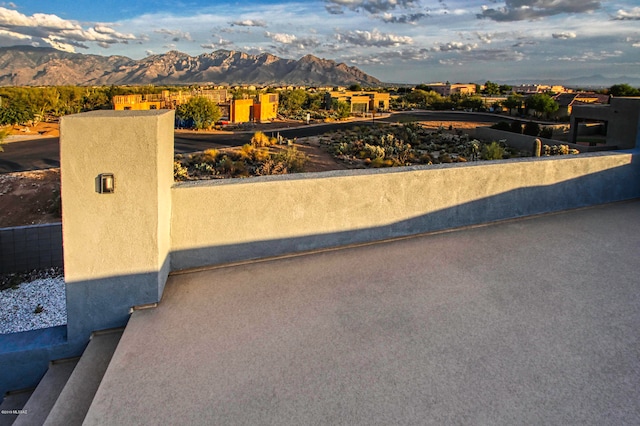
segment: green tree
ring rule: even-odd
[[[313,111],[317,111],[321,109],[323,105],[324,101],[324,97],[323,94],[319,93],[308,93],[307,96],[307,100],[305,104],[305,108],[306,108]]]
[[[404,102],[401,103],[411,106],[421,108],[428,108],[432,107],[436,104],[443,102],[444,98],[436,92],[431,90],[427,91],[420,89],[416,89],[405,94],[402,98]],[[422,85],[420,86],[427,87]]]
[[[506,97],[508,98],[501,103],[504,107],[509,109],[509,113],[511,114],[513,109],[518,109],[522,107],[523,99],[522,95],[517,94],[513,94]]]
[[[34,113],[30,106],[25,102],[21,100],[15,100],[8,105],[0,108],[0,125],[6,125],[23,124],[32,121],[34,118]]]
[[[500,94],[504,94],[509,93],[513,90],[513,86],[504,84],[499,86],[499,90]]]
[[[558,103],[550,96],[546,94],[535,94],[525,99],[525,105],[527,109],[533,110],[537,112],[539,116],[545,115],[548,116],[553,113],[557,111],[559,107]]]
[[[627,84],[617,84],[609,87],[609,94],[613,96],[621,97],[625,97],[640,96],[640,90],[633,87]]]
[[[84,95],[82,99],[82,107],[83,111],[90,111],[100,109],[111,109],[111,98],[107,94],[107,90],[103,88],[91,88],[86,90]]]
[[[179,118],[186,121],[191,121],[194,128],[199,130],[211,128],[214,123],[218,121],[221,115],[220,109],[216,103],[204,97],[198,96],[189,99],[187,103],[178,106],[176,113]]]
[[[299,112],[303,107],[308,100],[308,96],[306,91],[302,89],[295,89],[293,90],[285,91],[280,94],[279,103],[281,109],[285,114],[289,114]]]
[[[362,88],[360,84],[353,84],[349,86],[348,90],[351,91],[362,91]]]
[[[460,102],[460,106],[466,109],[477,110],[484,108],[484,102],[481,96],[475,95],[470,96],[465,96]]]
[[[484,90],[481,92],[488,95],[498,95],[500,92],[500,86],[496,83],[487,80],[484,86]]]
[[[335,100],[334,101],[332,105],[332,109],[336,114],[339,119],[343,119],[349,117],[351,113],[351,107],[349,103],[343,101],[339,101]]]
[[[420,84],[416,86],[415,87],[416,90],[421,90],[427,92],[431,91],[433,89],[429,86],[424,84]]]

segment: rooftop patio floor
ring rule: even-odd
[[[620,425],[640,424],[640,200],[632,201],[366,245],[220,267],[170,276],[159,307],[133,313],[84,424],[296,424],[504,424]]]

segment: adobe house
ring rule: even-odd
[[[144,94],[116,95],[113,99],[114,110],[147,110],[174,109],[178,106],[187,102],[191,97],[198,96],[204,97],[216,103],[221,109],[222,117],[226,117],[233,123],[242,123],[255,121],[260,122],[267,122],[275,119],[277,115],[279,98],[277,94],[270,93],[258,95],[254,98],[232,100],[229,92],[225,89],[210,89],[206,90],[196,90],[189,92],[171,92],[166,90],[159,94]]]
[[[577,142],[579,126],[581,123],[596,122],[603,122],[606,130],[606,146],[621,149],[633,149],[637,145],[640,134],[639,128],[640,124],[640,97],[625,97],[615,98],[611,97],[609,105],[574,105],[573,107],[570,121],[571,131],[569,142],[573,143]]]
[[[367,113],[373,111],[385,111],[389,109],[390,94],[386,93],[359,91],[330,91],[325,96],[325,101],[326,109],[330,109],[334,101],[348,102],[351,107],[351,113]]]

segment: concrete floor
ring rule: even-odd
[[[426,236],[171,276],[159,308],[134,312],[88,414],[85,424],[131,425],[135,424],[274,425],[348,424],[597,425],[640,424],[640,200]]]

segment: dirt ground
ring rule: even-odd
[[[45,170],[0,174],[0,227],[8,227],[57,222],[61,220],[59,204],[60,184],[60,169],[49,169]],[[317,172],[333,170],[348,169],[350,166],[335,159],[321,147],[320,141],[321,137],[310,137],[297,140],[295,146],[309,157],[305,168],[307,172]],[[14,126],[11,135],[55,137],[59,136],[58,123],[39,123],[33,127],[19,126]],[[451,125],[452,130],[462,130],[473,135],[473,129],[487,123],[443,122],[421,122],[425,127],[436,130],[441,127],[448,130]],[[256,126],[254,130],[268,130]]]
[[[59,137],[59,126],[58,122],[39,122],[32,126],[14,125],[11,129],[10,135],[15,136],[32,136],[55,137]]]
[[[45,170],[0,174],[0,203],[1,207],[0,222],[0,227],[7,227],[56,222],[60,221],[59,197],[60,191],[60,173],[58,168]]]

